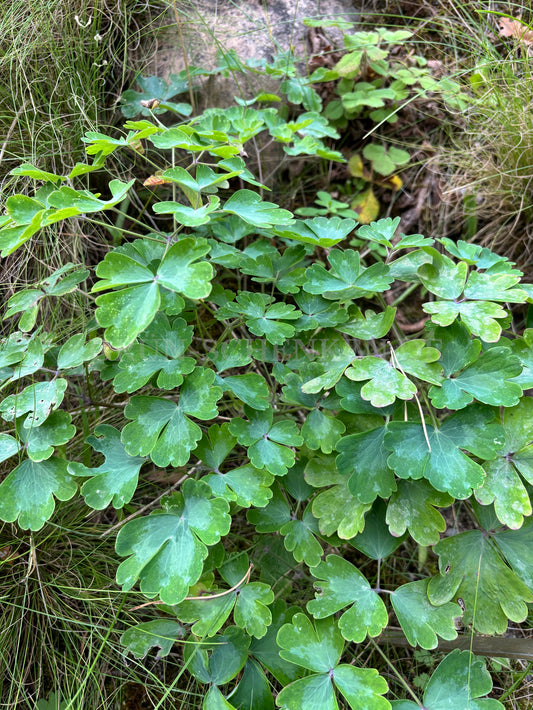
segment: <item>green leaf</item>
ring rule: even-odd
[[[316,217],[312,219],[304,220],[293,220],[288,228],[276,228],[275,232],[281,237],[285,239],[291,239],[296,241],[326,248],[334,246],[347,237],[350,232],[352,232],[356,224],[354,219],[342,219],[336,216],[328,218],[324,217]]]
[[[392,247],[393,239],[400,222],[400,218],[397,217],[393,219],[389,218],[371,222],[369,225],[364,225],[359,228],[356,233],[358,237],[380,244],[386,247]],[[371,146],[366,147],[370,148]]]
[[[287,419],[273,424],[273,410],[256,411],[245,407],[245,411],[250,419],[249,423],[237,417],[231,421],[229,430],[237,439],[239,443],[248,448],[248,455],[253,465],[257,468],[265,468],[274,475],[282,476],[294,465],[295,455],[290,446],[301,446],[303,440],[294,421]]]
[[[365,311],[364,316],[358,306],[354,305],[349,308],[349,320],[337,327],[339,331],[362,340],[371,340],[384,337],[388,332],[394,322],[396,311],[396,307],[387,306],[383,312],[377,313],[369,309]]]
[[[434,548],[439,557],[440,574],[430,580],[428,588],[429,599],[432,604],[441,605],[453,599],[462,599],[464,604],[464,614],[463,623],[484,634],[502,634],[507,630],[507,619],[519,623],[527,617],[527,602],[533,602],[533,593],[505,563],[491,539],[481,531],[471,530],[441,540]]]
[[[0,404],[0,412],[5,421],[11,421],[29,412],[23,423],[24,428],[28,429],[39,426],[46,420],[51,411],[59,407],[63,400],[67,384],[65,379],[59,378],[54,380],[41,382],[28,386],[20,393],[6,397]]]
[[[283,624],[290,621],[299,608],[294,606],[287,609],[284,601],[278,598],[273,604],[271,608],[272,614],[272,623],[268,628],[266,634],[260,639],[252,639],[250,646],[250,652],[272,675],[281,685],[286,685],[295,679],[301,672],[299,666],[290,662],[280,658],[279,651],[279,647],[276,642],[277,633]]]
[[[174,218],[179,224],[189,227],[196,227],[208,223],[211,219],[211,213],[218,209],[221,200],[215,196],[210,196],[208,203],[195,208],[187,206],[177,202],[170,201],[155,203],[152,210],[157,214],[173,214]]]
[[[435,671],[427,684],[424,695],[424,707],[428,710],[455,710],[460,707],[472,710],[504,710],[503,704],[494,699],[480,697],[492,692],[492,680],[485,664],[485,660],[468,651],[462,651],[456,648],[444,658]],[[392,707],[396,710],[416,710],[420,707],[412,701],[392,701]]]
[[[333,621],[329,620],[317,620],[314,626],[305,614],[296,614],[290,624],[285,624],[278,632],[277,641],[281,648],[280,655],[285,659],[311,670],[313,674],[294,682],[283,688],[277,698],[277,704],[284,710],[300,710],[304,707],[314,710],[337,710],[338,706],[335,694],[335,687],[339,690],[352,710],[385,710],[390,707],[389,702],[381,697],[387,690],[387,685],[384,679],[380,677],[375,669],[362,669],[351,666],[338,664],[344,645],[343,640]]]
[[[322,533],[327,536],[337,533],[341,539],[351,539],[364,529],[364,516],[371,506],[364,504],[349,491],[346,477],[341,475],[337,472],[332,457],[322,456],[311,460],[305,468],[305,479],[311,485],[317,487],[332,485],[332,487],[320,492],[313,500],[312,507],[313,516],[319,520],[319,528]]]
[[[63,410],[56,410],[49,415],[43,424],[28,429],[21,425],[23,420],[18,420],[16,424],[17,434],[24,449],[30,459],[37,462],[48,459],[53,453],[54,447],[63,445],[72,439],[76,432],[75,426],[71,424],[71,415],[67,412]]]
[[[86,361],[93,360],[100,351],[102,347],[102,342],[101,338],[94,338],[90,340],[85,345],[85,333],[79,333],[71,337],[60,349],[57,358],[57,369],[59,370],[77,367]]]
[[[248,556],[243,554],[223,565],[220,571],[227,583],[236,588],[226,594],[226,590],[212,590],[212,594],[193,600],[186,600],[174,608],[174,612],[181,620],[189,623],[196,622],[191,631],[198,636],[213,636],[225,622],[232,610],[235,624],[246,631],[248,635],[260,638],[264,636],[272,620],[271,614],[268,607],[274,600],[273,592],[268,585],[261,582],[242,582],[237,588],[236,586],[243,578],[249,566]]]
[[[421,424],[410,422],[392,422],[384,443],[393,452],[388,460],[388,464],[400,478],[411,478],[416,480],[424,477],[439,491],[447,492],[456,498],[466,498],[483,483],[485,476],[483,469],[462,451],[466,450],[482,459],[494,459],[504,443],[504,432],[499,424],[494,423],[494,411],[482,405],[472,405],[448,417],[438,429],[426,424],[425,432]]]
[[[177,95],[188,91],[188,83],[187,74],[183,71],[178,74],[171,73],[167,81],[155,76],[144,77],[139,75],[136,80],[141,90],[140,92],[129,89],[123,92],[120,98],[121,103],[120,108],[125,117],[132,118],[138,115],[149,116],[153,113],[157,114],[166,113],[168,101]],[[174,111],[188,117],[193,108],[188,104],[170,104]],[[158,99],[158,105],[150,110],[140,102],[153,100]],[[199,74],[198,69],[192,75]]]
[[[228,533],[231,521],[227,502],[218,498],[212,499],[210,489],[204,482],[188,479],[183,483],[180,493],[175,493],[163,500],[163,510],[127,522],[119,531],[116,542],[116,552],[120,556],[129,558],[120,564],[117,571],[117,582],[127,592],[139,579],[141,592],[150,597],[159,596],[164,603],[177,604],[185,598],[191,585],[197,581],[202,573],[204,560],[207,555],[207,546],[217,543],[223,535]]]
[[[314,625],[304,613],[298,613],[293,617],[292,622],[281,627],[277,636],[277,642],[281,649],[280,656],[284,659],[301,666],[315,673],[327,672],[336,666],[341,656],[344,646],[344,642],[333,620],[317,620]]]
[[[68,472],[74,476],[91,478],[82,485],[81,492],[87,505],[96,510],[102,510],[112,502],[114,508],[119,509],[130,502],[137,487],[139,471],[146,459],[142,457],[128,455],[120,439],[120,432],[110,425],[102,424],[95,427],[94,432],[96,436],[89,436],[86,441],[97,451],[104,455],[105,461],[99,466],[95,468],[89,468],[79,463],[69,463]]]
[[[467,264],[463,262],[455,263],[447,256],[439,253],[436,249],[430,247],[425,249],[426,253],[432,257],[432,262],[421,265],[418,270],[418,276],[425,287],[432,293],[436,295],[440,298],[449,299],[458,299],[462,293],[465,285],[468,268]]]
[[[274,702],[270,688],[270,684],[265,675],[260,665],[251,658],[245,664],[242,676],[237,686],[229,697],[234,705],[241,710],[274,710]]]
[[[328,454],[332,452],[346,428],[344,424],[337,419],[324,413],[318,409],[314,409],[307,417],[302,427],[301,432],[304,440],[308,448],[312,450],[320,449],[323,453]]]
[[[464,327],[456,323],[446,328],[437,327],[434,331],[435,338],[439,340],[442,353],[441,360],[447,380],[442,381],[442,387],[432,387],[429,392],[433,405],[439,408],[460,409],[471,403],[475,399],[488,405],[509,407],[517,404],[522,394],[520,385],[509,380],[521,373],[522,367],[519,360],[508,347],[496,347],[486,350],[480,354],[481,344],[478,340],[471,340]]]
[[[140,337],[141,343],[134,343],[122,356],[118,364],[119,372],[115,376],[113,382],[115,391],[121,393],[125,391],[131,393],[146,385],[155,374],[159,372],[156,383],[160,389],[175,389],[183,383],[184,375],[188,375],[193,371],[195,364],[194,358],[182,357],[192,341],[193,329],[181,318],[177,318],[171,325],[166,315],[160,312]]]
[[[302,314],[291,304],[285,304],[281,302],[272,302],[272,298],[266,294],[259,293],[239,292],[235,301],[228,303],[219,310],[218,317],[223,318],[234,317],[238,315],[244,316],[244,321],[250,332],[258,336],[265,336],[269,343],[280,345],[295,334],[295,327],[281,320],[296,320]]]
[[[373,505],[371,510],[365,515],[365,529],[348,542],[350,545],[372,559],[376,560],[381,560],[385,559],[395,551],[402,543],[407,535],[394,536],[390,533],[385,520],[387,506],[383,500],[378,499]]]
[[[427,481],[398,481],[398,490],[394,492],[389,500],[386,517],[386,521],[392,534],[397,537],[403,536],[407,529],[415,541],[423,546],[435,545],[440,540],[440,534],[446,530],[446,523],[442,515],[433,506],[446,507],[453,503],[453,498],[449,494],[435,491]]]
[[[363,297],[375,292],[381,292],[388,288],[392,280],[387,266],[381,263],[377,263],[367,268],[361,266],[359,253],[350,249],[342,251],[333,249],[328,256],[328,260],[332,268],[329,272],[319,264],[315,263],[306,270],[306,281],[303,287],[306,292],[322,296],[329,300],[338,300],[345,301],[350,299]]]
[[[158,647],[158,652],[156,658],[161,658],[167,656],[170,652],[175,642],[184,637],[185,633],[184,627],[172,619],[159,619],[138,624],[127,629],[122,635],[119,642],[125,647],[126,652],[130,652],[135,658],[140,659],[145,657],[150,649],[154,647]]]
[[[434,384],[439,384],[442,380],[442,367],[435,362],[439,359],[441,354],[436,348],[430,347],[426,347],[424,340],[410,340],[399,346],[395,351],[395,358],[399,364],[401,370],[422,380]]]
[[[511,528],[516,529],[522,525],[523,517],[531,514],[531,504],[528,492],[521,479],[522,476],[528,483],[533,484],[533,448],[531,444],[533,437],[533,400],[525,396],[517,406],[503,410],[502,422],[505,433],[505,444],[495,460],[484,463],[484,468],[487,475],[482,487],[475,491],[476,499],[483,505],[488,505],[494,501],[495,513],[500,521]]]
[[[223,211],[232,214],[236,215],[246,222],[260,228],[269,228],[275,225],[283,225],[288,224],[292,221],[293,217],[292,213],[287,210],[282,209],[276,204],[262,201],[257,193],[250,190],[242,189],[233,193],[223,206]]]
[[[379,635],[388,622],[388,615],[384,603],[359,570],[343,558],[329,554],[326,559],[311,570],[312,575],[320,581],[313,584],[317,590],[314,600],[308,602],[307,609],[317,620],[331,616],[345,607],[351,607],[339,618],[339,628],[345,640],[360,643],[368,636],[374,637]]]
[[[387,462],[389,451],[384,445],[384,438],[389,426],[386,425],[378,428],[344,437],[337,443],[336,448],[340,453],[336,460],[338,470],[340,474],[345,475],[351,474],[347,484],[351,493],[363,503],[372,503],[377,497],[388,498],[396,488],[396,483],[393,472]]]
[[[122,289],[120,291],[99,296],[96,300],[97,305],[96,318],[100,326],[105,328],[105,338],[112,347],[119,349],[125,347],[134,341],[138,334],[150,324],[158,311],[161,303],[159,290],[155,282]]]
[[[533,519],[528,517],[519,530],[505,530],[494,535],[494,541],[505,557],[510,566],[518,576],[527,586],[531,590],[533,590]]]
[[[247,374],[228,376],[223,378],[217,375],[216,382],[225,392],[230,392],[245,404],[255,409],[264,410],[270,406],[270,391],[266,380],[260,375],[256,373],[245,373]]]
[[[354,381],[361,381],[370,380],[361,388],[361,395],[364,399],[369,400],[374,407],[384,407],[394,402],[396,398],[404,400],[412,399],[417,390],[416,386],[401,372],[393,366],[393,364],[377,356],[366,356],[355,360],[345,372],[347,378]]]
[[[205,298],[210,292],[213,267],[206,262],[194,263],[209,251],[207,240],[184,238],[170,248],[159,265],[155,274],[147,267],[148,261],[133,250],[149,248],[141,239],[131,245],[129,255],[117,249],[109,253],[96,269],[97,275],[103,279],[93,286],[93,292],[120,287],[135,283],[140,285],[127,287],[115,292],[99,296],[96,300],[98,307],[96,317],[100,325],[106,328],[105,337],[113,347],[120,348],[127,346],[152,322],[161,304],[160,286],[193,299]]]
[[[457,303],[453,301],[435,301],[422,304],[423,310],[432,316],[432,321],[438,325],[445,327],[451,325],[459,315],[463,323],[468,327],[472,334],[477,335],[485,342],[497,342],[500,338],[502,327],[497,321],[507,317],[506,311],[498,304],[486,301],[465,301]]]
[[[59,181],[64,181],[66,177],[50,173],[34,166],[28,163],[24,163],[10,171],[10,175],[18,175],[30,177],[34,179],[47,182],[56,183]]]
[[[315,535],[318,531],[317,522],[312,513],[311,504],[306,507],[301,519],[291,519],[279,528],[280,534],[284,536],[284,543],[285,547],[288,551],[292,552],[295,559],[299,563],[303,561],[310,567],[314,567],[319,564],[323,551],[321,546]]]
[[[75,495],[77,488],[71,477],[67,474],[67,462],[61,458],[52,457],[38,462],[26,459],[10,472],[0,485],[0,519],[6,522],[13,522],[17,520],[20,528],[35,531],[40,530],[52,515],[55,508],[54,496],[59,500],[65,501],[71,499]]]
[[[248,650],[250,643],[250,637],[237,627],[228,627],[223,634],[214,637],[211,644],[198,645],[193,642],[184,645],[184,659],[191,674],[201,682],[216,685],[224,685],[233,679],[244,666],[248,656]]]
[[[149,456],[157,466],[182,466],[187,463],[191,452],[202,435],[202,429],[186,415],[205,421],[217,416],[216,403],[222,395],[220,387],[213,386],[215,372],[198,366],[186,379],[180,391],[178,403],[159,397],[136,396],[131,398],[124,411],[127,418],[133,420],[123,428],[121,439],[129,456]]]
[[[460,605],[450,602],[437,606],[431,604],[427,595],[428,578],[402,585],[391,594],[391,602],[401,627],[409,643],[413,646],[419,645],[425,649],[435,649],[438,644],[438,636],[449,641],[457,638],[457,632],[454,621],[462,616]]]
[[[302,393],[317,393],[324,389],[330,389],[334,387],[340,379],[347,367],[355,358],[355,354],[351,347],[346,343],[342,335],[332,330],[325,330],[320,333],[313,336],[312,342],[312,346],[315,351],[319,353],[317,361],[324,373],[308,381],[301,387]]]

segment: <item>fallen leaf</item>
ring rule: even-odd
[[[519,20],[506,17],[502,17],[498,19],[499,25],[499,35],[502,37],[512,37],[530,46],[533,46],[533,30],[529,29],[527,25],[526,25]]]

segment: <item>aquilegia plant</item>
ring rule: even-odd
[[[523,622],[533,599],[533,528],[531,516],[533,400],[522,393],[533,386],[533,331],[512,327],[509,304],[529,304],[533,291],[510,261],[474,244],[397,233],[399,220],[387,218],[359,228],[355,235],[369,247],[358,251],[346,245],[357,224],[337,216],[296,219],[290,211],[262,198],[262,186],[245,162],[243,145],[264,131],[289,152],[343,159],[323,141],[336,134],[321,114],[310,111],[290,122],[271,109],[235,108],[210,111],[180,126],[164,127],[155,117],[129,122],[121,139],[91,132],[86,138],[93,165],[78,164],[67,178],[24,165],[12,172],[37,181],[34,196],[9,196],[0,223],[0,248],[4,257],[28,244],[48,225],[75,217],[113,215],[135,183],[112,179],[104,197],[75,185],[117,150],[146,162],[153,229],[140,218],[121,222],[131,227],[93,270],[70,263],[10,298],[4,316],[13,328],[0,344],[1,416],[0,454],[8,472],[0,484],[0,519],[31,531],[41,531],[59,503],[80,494],[90,509],[135,509],[136,488],[146,468],[177,469],[174,489],[152,507],[118,527],[116,584],[159,602],[160,618],[127,629],[121,638],[126,651],[140,658],[156,645],[162,657],[178,642],[188,671],[205,689],[204,708],[327,710],[341,706],[361,710],[417,708],[412,701],[387,699],[388,682],[366,663],[359,644],[398,625],[411,645],[433,650],[441,639],[454,640],[461,624],[472,633],[502,634],[509,622]],[[493,686],[483,661],[456,649],[443,660],[427,686],[422,704],[429,710],[464,707],[492,710],[503,705],[483,697]],[[67,338],[45,329],[38,312],[45,299],[58,299],[77,289],[93,312],[88,328]],[[380,565],[403,543],[433,548],[440,564],[431,578],[414,574],[392,589],[380,575]],[[69,454],[78,423],[69,393],[83,389],[87,402],[100,401],[87,442],[95,453],[81,463]],[[426,323],[417,335],[405,335],[393,303],[412,287],[418,288]],[[442,512],[457,500],[475,521],[468,530],[442,537],[447,525]],[[116,426],[101,421],[105,403],[125,407]],[[297,570],[299,607],[291,589]]]

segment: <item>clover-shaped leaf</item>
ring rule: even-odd
[[[320,295],[329,300],[338,300],[343,301],[368,295],[372,293],[386,290],[392,281],[388,267],[381,263],[377,263],[367,268],[361,266],[359,253],[350,249],[342,251],[332,250],[327,257],[332,269],[328,272],[323,266],[315,263],[306,270],[306,280],[303,287],[306,292]]]
[[[153,209],[156,214],[172,214],[177,222],[183,226],[192,227],[196,227],[208,223],[211,219],[211,213],[218,209],[221,200],[216,196],[209,196],[208,202],[197,207],[192,207],[176,202],[170,201],[160,202],[153,205]]]
[[[132,456],[150,456],[153,462],[158,466],[164,467],[169,465],[180,466],[187,462],[191,452],[202,435],[201,428],[186,415],[202,420],[209,420],[217,415],[216,403],[222,395],[222,390],[213,384],[216,375],[212,370],[198,367],[188,375],[180,391],[178,403],[160,397],[140,396],[132,397],[125,410],[125,416],[133,421],[126,425],[122,431],[121,439],[128,454]]]
[[[349,491],[363,503],[372,503],[377,497],[388,498],[396,488],[396,483],[393,472],[387,462],[389,451],[384,445],[384,437],[388,430],[388,425],[357,434],[351,434],[340,439],[335,447],[340,453],[336,461],[339,473],[343,475],[351,474],[348,483]]]
[[[407,400],[411,399],[417,391],[416,386],[398,369],[390,362],[379,357],[367,356],[354,360],[351,366],[344,372],[347,378],[354,381],[369,381],[361,388],[361,396],[365,399],[370,401],[374,407],[383,407],[393,403],[396,398]]]
[[[307,417],[302,427],[301,433],[308,448],[312,450],[320,449],[323,453],[328,454],[332,452],[345,430],[345,425],[337,419],[324,413],[319,409],[313,409]]]
[[[6,522],[13,522],[18,519],[18,525],[23,529],[40,530],[53,513],[55,508],[54,496],[59,500],[65,501],[73,497],[77,489],[76,485],[67,472],[67,462],[63,459],[53,457],[40,461],[24,460],[10,472],[0,485],[0,519]]]
[[[273,495],[270,486],[273,481],[273,476],[265,470],[256,469],[252,464],[240,466],[224,473],[219,469],[228,455],[233,449],[237,440],[230,434],[228,422],[220,426],[213,424],[195,450],[195,455],[205,463],[213,472],[205,476],[201,479],[209,485],[214,495],[224,498],[229,501],[235,500],[238,505],[245,507],[252,505],[258,507],[265,506]]]
[[[495,533],[493,538],[497,546],[501,550],[511,567],[522,581],[527,585],[530,590],[533,590],[533,520],[530,516],[524,522],[523,526],[518,530],[507,530]]]
[[[96,273],[102,280],[97,282],[93,288],[96,292],[111,288],[120,288],[120,290],[102,295],[96,299],[97,305],[96,317],[100,325],[106,328],[105,337],[113,347],[122,348],[130,344],[153,320],[161,304],[161,287],[194,300],[204,298],[211,292],[211,279],[213,275],[213,267],[206,262],[195,263],[209,251],[207,240],[201,239],[184,238],[171,247],[160,262],[155,273],[151,269],[151,259],[142,256],[142,243],[138,245],[139,255],[133,251],[135,244],[130,248],[129,253],[117,249],[107,254],[104,260],[97,266]]]
[[[185,644],[184,656],[189,672],[198,680],[203,683],[210,683],[215,687],[219,685],[224,685],[234,678],[243,667],[248,656],[248,650],[250,643],[250,637],[239,628],[234,626],[226,628],[223,634],[214,637],[211,643],[199,645],[195,643]],[[234,707],[228,704],[224,705],[218,704],[211,707],[218,708]]]
[[[192,341],[193,330],[182,318],[178,318],[171,324],[165,314],[159,312],[152,322],[139,338],[141,342],[133,344],[122,356],[118,364],[119,371],[115,376],[113,382],[115,391],[119,393],[126,392],[130,393],[136,391],[149,382],[152,377],[158,373],[156,384],[161,389],[175,389],[183,383],[184,375],[190,374],[195,366],[194,358],[182,356]]]
[[[119,565],[117,572],[117,582],[127,592],[139,579],[141,591],[148,597],[159,596],[164,603],[176,604],[184,600],[191,585],[199,579],[203,569],[203,561],[207,555],[207,545],[213,545],[229,531],[231,519],[228,513],[228,503],[220,498],[212,498],[209,486],[201,481],[187,479],[182,487],[181,492],[172,494],[162,501],[163,510],[127,522],[119,531],[116,542],[117,555],[128,558]]]
[[[321,492],[313,499],[312,510],[314,517],[318,519],[320,532],[327,536],[337,533],[343,539],[351,539],[365,528],[365,514],[371,506],[363,503],[349,491],[347,477],[339,474],[336,469],[333,457],[320,456],[310,460],[305,469],[305,479],[311,485],[315,487],[333,486]]]
[[[236,215],[246,222],[260,228],[269,228],[275,225],[284,225],[288,224],[292,221],[293,217],[292,213],[287,210],[282,209],[276,204],[262,201],[257,193],[246,189],[241,189],[233,193],[231,197],[227,200],[222,209],[225,212]]]
[[[274,594],[267,584],[260,582],[248,582],[245,575],[249,567],[248,556],[243,553],[221,565],[220,572],[225,581],[231,586],[230,590],[215,590],[204,598],[184,601],[173,609],[179,619],[188,623],[196,622],[191,631],[198,636],[213,636],[224,623],[233,609],[234,623],[255,638],[263,638],[272,620],[268,606],[274,601]]]
[[[526,397],[514,407],[505,409],[502,414],[502,422],[505,433],[505,444],[496,459],[484,463],[486,478],[482,486],[475,491],[476,498],[482,505],[487,505],[494,501],[495,513],[501,522],[514,530],[522,525],[523,517],[531,515],[532,508],[528,492],[521,479],[522,476],[529,484],[533,484],[533,447],[530,443],[533,439],[533,400]]]
[[[407,529],[413,539],[421,545],[427,546],[436,544],[440,538],[440,534],[446,530],[446,522],[434,506],[445,507],[453,503],[453,498],[449,494],[437,491],[426,481],[408,481],[398,481],[397,491],[392,494],[389,501],[386,516],[386,521],[392,534],[397,537],[403,536]]]
[[[135,658],[140,659],[145,657],[150,649],[154,647],[158,647],[157,659],[167,656],[170,652],[175,642],[184,637],[185,633],[184,627],[172,619],[162,619],[164,618],[138,624],[127,629],[122,635],[120,639],[121,645],[125,647],[126,652],[130,652]]]
[[[19,419],[16,424],[17,433],[21,444],[21,448],[25,449],[29,458],[36,462],[48,459],[53,453],[54,447],[63,445],[72,439],[76,432],[75,426],[71,424],[71,415],[67,412],[63,410],[54,410],[41,425],[28,429],[21,425],[23,420]]]
[[[314,710],[335,710],[338,706],[334,689],[338,690],[353,710],[387,710],[391,704],[382,696],[387,690],[387,684],[375,669],[363,669],[350,665],[338,663],[343,652],[344,642],[333,620],[328,619],[315,621],[314,626],[305,614],[296,614],[293,618],[292,623],[282,626],[277,635],[277,642],[281,648],[280,655],[285,659],[311,670],[312,674],[295,681],[284,688],[275,700],[282,710],[300,710],[304,707]]]
[[[86,361],[90,361],[96,357],[102,348],[102,342],[101,338],[94,338],[90,340],[85,345],[85,336],[82,332],[72,336],[60,349],[57,358],[57,369],[59,370],[77,367]]]
[[[344,559],[335,555],[328,555],[326,559],[310,571],[319,582],[315,582],[315,600],[308,602],[307,609],[317,620],[329,617],[347,606],[351,607],[339,618],[339,628],[345,640],[361,643],[368,635],[372,637],[379,635],[388,622],[388,615],[384,604],[377,592],[372,589],[363,574],[355,567]]]
[[[96,436],[88,436],[87,441],[95,450],[102,453],[106,460],[99,466],[95,468],[89,468],[80,463],[69,463],[68,470],[71,475],[91,478],[82,485],[81,492],[87,505],[97,510],[103,510],[111,501],[114,508],[119,509],[131,501],[137,486],[139,470],[147,458],[128,455],[120,439],[120,432],[110,425],[102,424],[95,427],[94,432]]]
[[[309,294],[302,291],[298,294],[295,294],[294,298],[302,314],[298,320],[293,324],[297,331],[315,330],[320,327],[326,328],[335,326],[346,321],[348,317],[346,311],[339,306],[339,304],[328,301],[318,295]]]
[[[436,605],[441,605],[453,599],[462,599],[464,606],[463,624],[472,624],[473,628],[481,633],[490,634],[500,634],[506,632],[508,619],[518,623],[527,617],[527,603],[533,602],[533,593],[505,563],[491,538],[481,531],[471,530],[441,540],[434,548],[439,557],[440,574],[430,580],[428,588],[429,601]]]
[[[392,326],[397,309],[388,305],[383,312],[377,313],[370,309],[365,311],[364,315],[358,306],[353,305],[349,309],[349,317],[346,322],[341,324],[337,329],[341,332],[363,340],[371,340],[383,337],[386,335]]]
[[[482,459],[489,460],[495,458],[504,441],[504,433],[502,427],[494,421],[494,411],[482,405],[472,405],[447,418],[438,429],[429,425],[423,426],[414,422],[392,422],[384,443],[393,452],[388,460],[388,464],[400,478],[418,479],[424,477],[439,491],[447,492],[456,498],[467,498],[473,490],[482,485],[485,475],[481,466],[462,452],[463,448]]]
[[[4,318],[10,317],[18,313],[22,313],[19,323],[19,329],[27,333],[34,327],[41,302],[46,296],[60,296],[74,291],[78,284],[87,278],[89,270],[78,268],[78,265],[68,262],[37,284],[40,288],[24,289],[17,292],[8,300],[6,312]]]
[[[249,423],[237,417],[231,421],[229,430],[237,439],[239,443],[248,448],[248,455],[253,465],[257,468],[265,468],[274,475],[283,476],[290,467],[294,466],[295,456],[294,451],[288,447],[301,445],[303,441],[293,420],[287,419],[273,423],[273,411],[270,407],[266,410],[258,411],[244,407],[249,419]]]
[[[0,412],[5,421],[11,421],[29,412],[23,423],[24,428],[28,429],[39,426],[45,421],[51,411],[59,407],[63,400],[67,384],[65,379],[59,378],[49,381],[38,382],[25,388],[21,393],[8,396],[0,403]]]
[[[254,276],[253,280],[259,283],[272,283],[283,293],[295,293],[299,292],[304,279],[303,259],[306,255],[306,249],[302,246],[289,246],[281,255],[277,251],[270,253],[261,253],[252,256],[249,249],[245,250],[246,259],[241,259],[241,272]]]
[[[163,113],[171,108],[177,113],[187,116],[191,113],[192,107],[186,103],[173,104],[168,101],[175,96],[184,93],[188,90],[188,75],[183,71],[178,74],[170,74],[167,82],[160,78],[155,76],[144,77],[139,75],[136,80],[141,90],[140,92],[130,89],[123,92],[121,96],[121,111],[125,117],[132,118],[140,114],[146,116]],[[157,99],[156,105],[149,109],[142,102],[149,102]],[[189,75],[191,70],[197,69],[189,66]],[[198,69],[192,73],[198,75]]]
[[[475,399],[488,405],[509,407],[517,404],[522,394],[522,388],[511,379],[521,374],[522,367],[518,357],[507,347],[494,347],[480,353],[481,345],[480,340],[472,340],[464,326],[455,323],[446,328],[438,327],[434,329],[434,338],[439,341],[441,352],[441,361],[446,377],[439,387],[432,387],[429,392],[433,405],[438,408],[461,409]]]
[[[425,649],[432,649],[437,647],[438,643],[437,635],[446,640],[450,641],[457,637],[455,622],[462,614],[460,606],[450,602],[437,606],[432,605],[428,599],[427,590],[429,580],[425,579],[402,585],[391,594],[391,602],[399,622],[409,643],[413,646],[419,645]]]
[[[256,293],[240,292],[234,302],[228,303],[219,310],[218,318],[234,317],[241,314],[248,328],[254,335],[263,336],[272,344],[282,344],[295,333],[295,328],[282,320],[295,320],[302,314],[291,304],[285,304],[281,302],[272,302],[271,297],[266,294]]]
[[[387,247],[392,247],[392,242],[400,221],[400,217],[393,218],[387,218],[376,221],[372,221],[369,225],[362,225],[357,231],[357,236]],[[375,149],[377,146],[373,146]]]
[[[312,514],[310,504],[306,508],[300,520],[292,512],[290,506],[276,487],[272,498],[266,507],[259,509],[253,509],[248,512],[247,518],[255,527],[258,532],[279,532],[284,538],[284,548],[291,552],[298,563],[304,561],[308,566],[312,567],[318,564],[322,555],[322,548],[316,537],[318,531],[316,520]]]
[[[434,672],[427,685],[424,693],[423,706],[428,710],[455,710],[460,707],[472,710],[504,710],[503,704],[497,700],[490,698],[481,698],[492,691],[492,679],[486,667],[485,660],[466,650],[455,649],[444,658]],[[409,700],[392,701],[393,710],[418,710],[419,705]]]
[[[402,543],[406,536],[405,534],[398,536],[393,536],[390,531],[386,523],[386,515],[387,507],[385,502],[379,497],[373,505],[371,510],[366,514],[364,530],[349,541],[349,544],[367,556],[377,561],[385,559],[395,551]]]
[[[283,238],[290,239],[300,242],[307,243],[326,248],[332,247],[347,237],[349,233],[353,230],[356,224],[353,219],[342,219],[338,216],[334,216],[329,218],[323,217],[316,217],[306,220],[295,220],[286,228],[276,228],[276,233]]]

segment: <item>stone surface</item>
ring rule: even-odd
[[[239,57],[246,59],[263,59],[270,61],[277,52],[294,48],[295,56],[305,61],[313,51],[309,41],[309,29],[301,22],[305,18],[322,18],[331,19],[338,17],[350,21],[356,21],[359,15],[354,0],[176,0],[175,12],[171,9],[165,18],[165,22],[157,36],[157,47],[144,66],[142,74],[166,78],[171,73],[177,73],[185,68],[185,57],[190,65],[211,69],[217,66],[217,50],[235,50]],[[217,77],[204,80],[199,103],[200,109],[210,106],[227,106],[233,103],[233,98],[236,94],[248,99],[258,91],[275,91],[277,87],[273,82],[269,86],[264,77],[254,77],[252,72],[244,78],[240,74],[236,79]],[[332,45],[341,41],[341,35],[334,27],[323,30],[327,41],[331,40]],[[176,21],[176,13],[179,19],[180,28]]]

